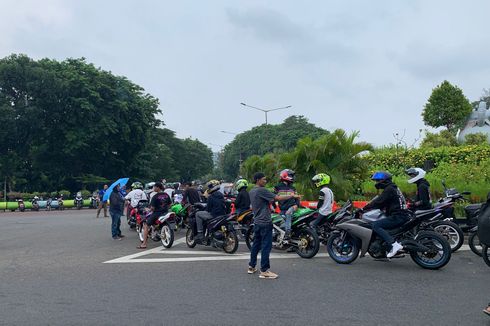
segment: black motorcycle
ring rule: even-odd
[[[315,227],[315,231],[317,232],[320,242],[325,245],[327,244],[329,236],[334,229],[335,225],[346,221],[353,218],[351,212],[352,207],[352,202],[349,200],[339,209],[332,213],[325,216],[319,216],[315,218],[320,220],[315,220],[310,224],[313,228],[313,223],[316,223]]]
[[[193,248],[197,245],[211,246],[212,247],[222,249],[227,253],[232,254],[237,251],[239,244],[239,240],[233,226],[233,217],[229,215],[218,216],[204,222],[203,225],[204,229],[203,240],[198,243],[195,239],[197,234],[196,213],[205,209],[206,205],[204,204],[196,204],[192,209],[189,216],[189,223],[186,235],[186,243],[189,248]]]
[[[359,256],[364,257],[367,252],[374,258],[381,259],[386,258],[386,252],[390,249],[388,244],[373,232],[371,225],[373,221],[385,217],[381,211],[377,210],[378,211],[370,214],[364,214],[361,219],[351,219],[339,224],[335,226],[335,230],[328,239],[327,248],[329,255],[334,261],[340,264],[349,264],[356,260]],[[410,219],[400,227],[389,231],[389,232],[403,247],[400,253],[409,253],[413,261],[420,266],[427,269],[437,269],[441,268],[447,264],[451,257],[451,248],[445,238],[436,232],[419,228],[420,224],[424,221],[431,217],[427,214],[420,214],[416,215],[412,215]],[[435,210],[441,211],[445,206],[441,206]]]
[[[301,207],[293,214],[291,226],[291,238],[288,240],[285,239],[285,220],[283,216],[279,214],[272,214],[272,222],[273,226],[272,235],[273,242],[272,244],[274,249],[294,251],[302,258],[311,258],[318,254],[320,242],[316,231],[310,227],[310,223],[314,220],[317,211],[307,208]],[[253,244],[254,230],[254,225],[252,224],[249,228],[245,240],[248,248],[251,249]]]
[[[78,192],[75,197],[74,201],[74,205],[78,210],[82,209],[83,205],[83,198],[81,192]]]

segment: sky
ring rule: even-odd
[[[409,146],[419,137],[419,129],[425,129],[421,115],[424,105],[434,88],[445,79],[461,88],[470,101],[476,101],[490,85],[489,1],[424,0],[334,1],[210,1],[144,1],[0,0],[0,58],[15,53],[23,53],[35,59],[48,58],[62,60],[69,57],[84,57],[96,66],[128,78],[159,99],[165,125],[180,136],[197,138],[216,151],[235,137],[231,133],[238,133],[264,123],[265,118],[262,112],[241,106],[240,102],[266,109],[288,106],[292,108],[269,113],[269,123],[280,123],[290,115],[303,115],[316,125],[331,130],[338,128],[360,132],[360,141],[366,141],[378,146],[396,142],[394,134],[398,133]]]

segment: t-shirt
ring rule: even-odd
[[[185,203],[190,203],[188,204],[194,205],[195,203],[199,203],[201,200],[199,192],[195,188],[191,187],[189,187],[184,193],[183,199]]]
[[[160,193],[155,193],[155,194],[151,199],[150,206],[153,207],[153,212],[158,213],[166,213],[171,203],[171,201],[168,195],[164,192],[158,192]]]
[[[251,205],[254,216],[254,223],[259,224],[271,224],[272,222],[270,208],[270,203],[275,199],[275,194],[263,187],[255,187],[249,193],[250,197]]]
[[[100,190],[98,194],[99,194],[99,197],[100,201],[103,201],[103,197],[106,191],[107,190],[101,189],[103,190]]]
[[[174,194],[174,189],[172,188],[168,188],[163,191],[168,195],[170,199],[172,199]]]
[[[144,200],[148,200],[146,195],[144,191],[140,189],[135,189],[128,193],[125,197],[126,200],[130,200],[130,204],[133,208],[137,207],[139,201]]]
[[[275,193],[280,196],[291,196],[296,194],[296,189],[290,184],[283,182],[278,183],[274,188],[274,193]],[[299,199],[293,197],[282,201],[279,201],[279,206],[281,211],[287,211],[290,207],[295,206],[299,206],[300,204]]]
[[[319,199],[319,200],[323,202],[322,206],[318,208],[321,215],[325,216],[331,213],[332,213],[332,209],[334,198],[333,192],[328,187],[324,187],[320,190]]]

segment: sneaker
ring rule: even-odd
[[[267,272],[260,272],[259,278],[266,279],[274,279],[278,278],[278,275],[274,273],[269,270],[265,271]]]
[[[123,239],[117,236],[115,237],[111,238],[114,240],[121,240]]]
[[[249,274],[253,274],[257,272],[257,268],[251,267],[249,265],[247,273]]]
[[[396,254],[399,250],[403,249],[403,247],[400,243],[396,242],[395,241],[392,245],[392,247],[391,251],[387,254],[387,258],[390,258],[396,255]]]
[[[202,243],[202,242],[204,238],[204,237],[202,232],[198,232],[195,237],[194,239],[196,243]]]
[[[126,236],[121,234],[119,236],[120,238],[124,238]]]

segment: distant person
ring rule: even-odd
[[[415,199],[412,207],[409,207],[413,210],[427,210],[432,209],[432,205],[430,193],[430,183],[425,179],[426,171],[420,168],[410,168],[405,171],[410,178],[408,181],[409,184],[415,183],[417,187],[417,191]]]
[[[165,185],[165,189],[164,191],[169,197],[173,202],[174,191],[175,192],[174,188],[172,184],[167,184]]]
[[[140,182],[134,182],[131,186],[132,190],[124,197],[129,203],[127,207],[127,219],[129,219],[131,212],[132,209],[137,207],[138,203],[142,200],[148,200],[146,193],[143,190],[143,184]]]
[[[98,208],[96,217],[99,218],[100,212],[102,209],[103,207],[104,211],[104,217],[109,217],[107,214],[107,201],[105,201],[104,202],[103,197],[106,192],[108,188],[108,186],[106,183],[103,187],[103,189],[99,191],[98,195],[99,197],[99,206]]]
[[[111,217],[112,221],[111,226],[112,238],[115,240],[120,240],[125,237],[121,233],[120,224],[121,226],[121,217],[123,214],[124,204],[124,200],[120,193],[120,186],[118,185],[114,187],[109,199],[110,201],[110,206],[109,210]]]
[[[248,210],[250,210],[250,196],[247,190],[248,186],[248,182],[247,180],[242,178],[236,181],[235,186],[238,192],[238,194],[235,201],[235,206],[236,214],[239,215]]]
[[[183,191],[181,188],[181,184],[178,182],[174,184],[174,188],[173,201],[175,203],[182,203],[183,199]]]
[[[186,183],[183,195],[183,204],[188,204],[193,205],[197,203],[201,202],[201,196],[199,192],[193,184],[192,182],[187,182],[189,183]]]
[[[251,256],[248,269],[248,274],[253,274],[257,272],[256,266],[258,253],[261,252],[261,265],[259,277],[265,279],[276,279],[278,275],[270,271],[270,262],[269,257],[272,247],[272,231],[273,227],[271,215],[270,204],[274,201],[282,201],[294,198],[297,199],[301,198],[297,194],[283,195],[276,195],[265,188],[267,181],[265,174],[261,172],[257,172],[254,176],[255,187],[250,192],[251,207],[254,214],[254,233],[253,242],[251,250]]]

